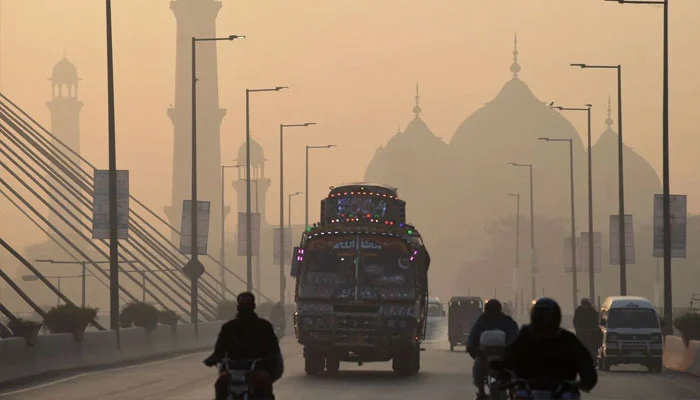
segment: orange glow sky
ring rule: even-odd
[[[217,27],[219,35],[248,34],[248,39],[219,45],[220,106],[229,110],[221,128],[223,162],[234,160],[244,135],[244,88],[290,85],[288,92],[255,96],[252,107],[252,134],[266,149],[268,176],[275,182],[278,168],[278,123],[318,122],[317,126],[288,132],[286,186],[290,192],[303,190],[304,144],[338,144],[341,148],[313,153],[311,203],[316,204],[329,185],[361,179],[374,151],[411,120],[415,82],[420,82],[422,117],[435,134],[448,141],[462,120],[494,97],[511,74],[513,35],[518,32],[521,76],[541,101],[553,101],[568,106],[594,105],[593,128],[595,137],[604,130],[608,95],[617,96],[613,71],[583,71],[567,67],[572,62],[624,64],[625,141],[648,160],[661,175],[662,11],[659,7],[624,5],[596,0],[438,0],[354,0],[238,1],[224,0]],[[104,0],[2,0],[2,91],[49,128],[49,112],[45,105],[50,96],[50,68],[65,54],[80,70],[80,99],[85,102],[81,122],[83,155],[101,167],[106,167],[107,146]],[[173,129],[165,109],[174,102],[175,19],[166,0],[114,0],[113,10],[118,148],[118,168],[131,170],[131,192],[160,212],[169,203]],[[700,35],[700,1],[676,0],[672,2],[670,24],[672,193],[688,194],[689,212],[700,212],[698,166],[700,87],[697,46]],[[567,115],[581,133],[585,133],[585,116]],[[297,223],[303,220],[303,201],[299,200],[293,212]],[[266,200],[275,203],[279,197],[274,183]],[[277,207],[269,207],[268,220],[275,221]],[[310,220],[317,220],[317,207],[312,206]]]

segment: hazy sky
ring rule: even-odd
[[[311,221],[318,218],[318,199],[334,184],[361,179],[374,151],[411,120],[415,82],[420,82],[422,117],[435,134],[448,141],[461,121],[494,97],[511,75],[513,36],[518,32],[521,76],[541,101],[554,101],[566,106],[594,105],[593,126],[595,138],[603,131],[608,95],[616,96],[614,71],[580,70],[567,67],[572,62],[623,64],[625,141],[648,160],[661,175],[662,9],[656,6],[621,5],[600,0],[438,0],[354,0],[238,1],[224,0],[217,26],[219,35],[246,34],[247,40],[219,43],[220,106],[228,110],[221,129],[223,162],[231,163],[244,139],[244,88],[290,85],[286,93],[256,95],[252,101],[252,133],[266,150],[268,177],[276,181],[278,168],[278,124],[316,121],[316,127],[289,131],[286,144],[287,191],[304,190],[304,144],[340,144],[340,148],[312,153]],[[50,99],[49,73],[65,52],[82,77],[79,94],[84,104],[81,123],[83,156],[106,168],[107,148],[104,0],[2,0],[0,68],[3,92],[49,128],[49,112],[44,103]],[[118,156],[118,168],[131,170],[131,192],[160,212],[169,204],[173,130],[165,109],[174,102],[175,19],[167,0],[114,0],[113,9]],[[676,0],[672,2],[670,22],[672,193],[689,194],[689,212],[700,212],[697,109],[700,105],[697,45],[700,34],[700,0]],[[566,115],[585,134],[585,115]],[[296,223],[303,219],[303,201],[299,199],[293,212]],[[279,193],[271,188],[267,201],[276,203]],[[269,207],[268,220],[275,221],[277,207]]]

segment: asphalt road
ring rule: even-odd
[[[419,375],[411,378],[401,378],[393,374],[389,363],[366,364],[362,367],[343,363],[338,377],[308,377],[304,375],[301,348],[290,338],[285,338],[282,345],[286,363],[285,376],[276,384],[275,391],[278,399],[354,400],[359,399],[473,399],[474,389],[471,385],[471,361],[461,347],[450,353],[445,344],[426,344],[426,351],[422,353],[422,369]],[[216,372],[200,364],[206,353],[198,353],[145,364],[69,376],[0,394],[0,399],[27,400],[33,399],[80,400],[96,399],[107,400],[163,400],[209,400],[213,398],[212,387]],[[591,394],[585,395],[584,399],[650,399],[655,400],[688,399],[700,399],[700,379],[668,372],[658,375],[647,374],[644,370],[630,367],[623,371],[601,372],[599,384]]]

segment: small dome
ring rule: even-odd
[[[65,57],[60,61],[53,67],[51,80],[57,84],[77,84],[79,80],[77,68]]]
[[[258,142],[251,138],[250,144],[251,164],[252,168],[258,167],[262,167],[265,161],[264,152],[262,146]],[[237,159],[239,163],[246,163],[246,147],[245,142],[239,147],[238,155]]]

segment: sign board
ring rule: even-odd
[[[109,239],[109,214],[110,210],[109,203],[109,170],[94,170],[93,212],[92,239]],[[117,170],[117,217],[118,239],[128,239],[129,212],[129,170]]]
[[[619,215],[610,215],[610,265],[620,265],[619,222]],[[633,225],[633,215],[625,215],[625,248],[626,246],[625,254],[626,264],[635,264],[634,234]]]
[[[247,221],[245,212],[238,212],[238,256],[247,256]],[[260,232],[260,213],[251,213],[251,224],[252,256],[259,256]]]
[[[572,253],[571,246],[572,242],[570,237],[564,238],[564,259],[563,261],[565,272],[572,272]],[[579,238],[575,238],[576,254],[576,272],[582,272],[587,270],[587,266],[585,269],[582,267],[581,256],[581,242]]]
[[[675,258],[686,258],[686,238],[687,228],[686,224],[687,206],[687,195],[670,195],[671,252],[671,256]],[[653,257],[663,257],[663,195],[657,194],[654,197],[654,244]]]
[[[601,272],[602,262],[602,232],[594,232],[593,237],[593,250],[594,254],[593,259],[595,272]],[[590,236],[588,232],[581,232],[581,260],[582,268],[578,269],[587,272],[589,271],[589,238]]]
[[[273,230],[273,263],[278,264],[280,261],[280,228],[276,226]],[[291,227],[284,227],[284,240],[285,260],[288,260],[292,255],[292,244]]]
[[[197,201],[197,254],[207,254],[207,250],[210,214],[210,201]],[[192,250],[192,200],[183,200],[183,206],[180,236],[180,254],[191,254]]]

